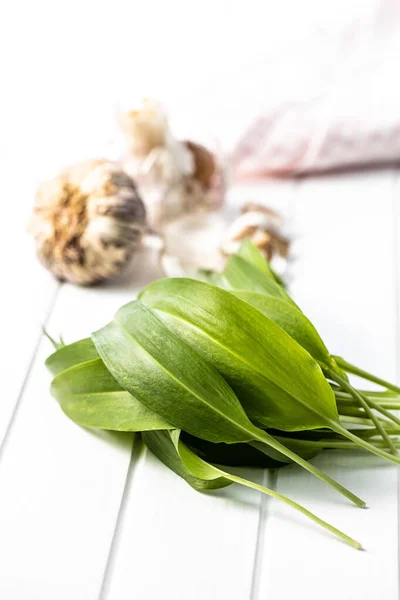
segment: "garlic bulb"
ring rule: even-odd
[[[243,240],[248,236],[269,261],[277,257],[287,260],[288,256],[290,242],[283,232],[284,227],[282,217],[272,210],[260,204],[254,203],[247,203],[242,208],[240,216],[236,218],[230,226],[223,239],[221,245],[222,252],[227,256],[231,255],[238,251]]]
[[[118,123],[124,138],[125,151],[122,159],[124,168],[137,182],[146,208],[149,226],[155,230],[164,232],[166,225],[189,213],[214,210],[221,206],[224,192],[215,157],[205,148],[191,141],[181,141],[175,138],[170,128],[167,117],[161,104],[154,100],[145,98],[142,102],[118,114]]]
[[[117,112],[117,123],[124,137],[127,152],[133,157],[140,160],[146,157],[153,148],[166,146],[171,135],[167,118],[164,110],[160,103],[151,98],[144,98],[128,107],[120,108]]]
[[[117,164],[104,160],[91,160],[64,169],[55,179],[42,183],[37,191],[35,206],[30,229],[35,239],[39,259],[58,279],[86,285],[105,280],[117,274],[127,263],[140,243],[146,222],[145,208],[139,196],[134,182]]]

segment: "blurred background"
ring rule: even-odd
[[[120,159],[127,144],[116,117],[137,107],[143,97],[155,98],[166,111],[174,139],[191,139],[215,151],[224,168],[225,183],[230,191],[239,181],[267,183],[273,178],[288,178],[325,172],[372,168],[400,162],[400,87],[396,83],[400,50],[400,6],[397,0],[339,0],[334,3],[285,0],[280,2],[204,0],[201,5],[181,0],[113,1],[30,2],[5,0],[0,6],[0,51],[2,91],[0,97],[0,164],[3,196],[8,210],[18,212],[18,219],[9,219],[7,230],[0,243],[5,270],[11,278],[23,265],[32,245],[26,234],[35,192],[41,180],[54,177],[67,165],[91,158]],[[19,246],[12,265],[5,258],[11,245]],[[260,200],[260,195],[241,200]]]
[[[203,141],[217,138],[226,152],[231,152],[259,115],[272,116],[275,127],[285,116],[286,122],[274,135],[274,146],[284,146],[284,133],[291,131],[293,136],[320,136],[336,122],[348,136],[366,135],[368,129],[383,137],[398,124],[400,93],[396,84],[399,49],[400,6],[396,0],[339,0],[331,4],[315,0],[268,2],[257,0],[238,1],[208,0],[198,3],[179,0],[113,1],[78,1],[62,2],[5,0],[0,7],[0,31],[1,63],[0,164],[12,186],[34,185],[44,177],[55,174],[63,165],[92,155],[115,154],[118,135],[115,124],[115,114],[117,106],[128,106],[136,97],[151,96],[161,101],[168,111],[172,128],[176,135]],[[19,187],[19,202],[29,203],[31,196]]]

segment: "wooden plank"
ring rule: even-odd
[[[239,600],[250,597],[257,536],[260,495],[240,486],[233,486],[217,492],[201,493],[195,491],[162,464],[149,452],[144,450],[139,463],[132,474],[119,534],[116,542],[103,597],[112,600],[123,600],[132,598],[132,594],[144,600],[150,600],[161,597],[166,600],[216,600],[227,597]],[[261,481],[261,470],[248,471],[242,468],[240,475]]]
[[[48,317],[59,284],[42,268],[35,255],[34,245],[26,231],[34,187],[21,180],[20,174],[14,177],[7,164],[3,162],[4,172],[8,174],[4,179],[3,197],[7,202],[7,222],[4,227],[0,239],[0,248],[2,279],[1,309],[3,315],[1,333],[2,343],[0,352],[1,362],[1,372],[7,375],[3,380],[2,398],[0,404],[0,449],[19,399],[41,335],[41,327]]]
[[[302,182],[295,206],[297,241],[295,251],[297,257],[292,288],[296,301],[316,324],[332,353],[340,353],[349,360],[388,379],[395,379],[397,356],[395,257],[393,218],[393,173],[389,172],[323,178]],[[296,596],[305,597],[309,600],[346,598],[353,600],[398,599],[397,494],[397,468],[364,453],[327,452],[315,459],[315,464],[366,500],[370,510],[357,509],[299,468],[286,468],[279,473],[277,487],[279,492],[286,494],[361,541],[366,551],[358,552],[330,537],[274,501],[266,518],[264,547],[257,560],[261,575],[258,589],[253,598],[284,600]]]
[[[162,598],[166,600],[219,600],[223,598],[242,600],[251,596],[254,580],[254,562],[258,540],[263,532],[259,530],[259,516],[266,508],[266,499],[255,492],[236,486],[217,492],[199,494],[155,459],[149,452],[145,451],[131,473],[126,497],[104,585],[102,597],[112,600],[130,599],[133,593],[143,600]],[[226,213],[233,219],[244,201],[260,201],[287,214],[293,191],[293,183],[272,182],[267,184],[242,185],[231,190]],[[259,470],[241,470],[241,474],[269,486],[269,475]]]
[[[20,407],[0,464],[0,560],[2,573],[0,579],[0,597],[9,600],[26,597],[47,600],[93,599],[98,598],[119,509],[130,459],[132,435],[90,431],[80,428],[66,418],[49,392],[50,377],[42,363],[51,350],[47,341],[43,339],[30,377],[25,388]],[[139,286],[160,273],[148,264],[140,278],[127,273],[125,279],[108,286],[86,289],[63,285],[48,329],[54,334],[62,332],[68,342],[86,335],[106,322],[120,305],[132,299]],[[137,268],[143,258],[138,256]]]

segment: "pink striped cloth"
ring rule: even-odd
[[[269,176],[287,176],[400,162],[400,2],[396,0],[374,0],[372,9],[337,26],[333,24],[331,33],[323,35],[319,32],[294,50],[291,57],[279,68],[270,69],[268,61],[259,73],[259,93],[265,100],[265,106],[240,137],[231,156],[231,167],[234,180]],[[292,86],[283,87],[282,97],[276,98],[282,76],[294,82]],[[302,88],[302,71],[307,74]]]

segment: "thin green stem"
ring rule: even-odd
[[[400,405],[400,395],[396,393],[389,390],[381,391],[379,392],[367,390],[359,390],[363,395],[373,399],[379,403],[386,402],[392,402]],[[344,400],[348,399],[351,400],[350,395],[346,392],[340,389],[336,386],[332,387],[336,398]]]
[[[369,438],[370,437],[379,436],[379,432],[374,428],[370,428],[372,429],[362,430],[358,429],[352,430],[349,431],[359,437]],[[389,435],[396,436],[400,435],[400,430],[396,428],[391,428],[393,429],[387,429],[387,432]]]
[[[389,396],[380,396],[374,395],[369,392],[359,390],[366,399],[368,399],[368,402],[372,401],[381,407],[388,409],[395,410],[400,410],[400,399],[398,395],[394,396],[392,400]],[[358,402],[355,401],[353,397],[346,392],[340,391],[334,390],[336,402],[338,406],[347,407],[353,407],[358,406]]]
[[[42,332],[44,336],[48,339],[55,349],[56,350],[57,350],[64,345],[64,341],[63,343],[61,336],[60,338],[60,342],[58,342],[49,334],[45,328],[46,327],[42,327]]]
[[[254,446],[259,450],[267,454],[263,444],[266,444],[307,470],[315,476],[332,487],[351,501],[358,506],[362,508],[366,506],[365,502],[354,494],[310,463],[295,453],[279,442],[273,437],[264,431],[262,436],[257,434],[257,439],[263,443],[260,445],[256,442],[250,442],[250,445]]]
[[[316,515],[297,503],[285,496],[275,491],[255,483],[218,469],[223,475],[225,477],[236,483],[240,484],[263,493],[281,501],[304,515],[334,535],[354,548],[360,550],[362,547],[360,543],[330,524],[316,516]]]
[[[359,416],[354,416],[351,414],[343,414],[339,409],[339,416],[341,421],[351,423],[363,425],[368,426],[374,426],[374,422],[369,419],[365,417]],[[400,426],[395,428],[393,424],[393,420],[391,421],[378,417],[379,421],[386,431],[389,429],[395,429],[400,433]],[[344,412],[347,413],[347,411]]]
[[[400,426],[400,419],[384,408],[374,401],[370,399],[369,398],[368,402],[370,406],[385,416],[397,425]]]
[[[380,391],[362,390],[363,393],[374,398],[381,398],[390,400],[391,398],[396,399],[396,397],[400,403],[400,394],[387,389],[383,391]]]
[[[367,426],[373,426],[374,422],[364,417],[354,417],[352,416],[339,414],[340,420],[341,423],[345,423],[362,425]],[[386,429],[391,428],[393,427],[391,423],[387,421],[380,419],[379,419],[381,423]]]
[[[339,366],[347,372],[358,376],[366,380],[370,381],[399,393],[400,393],[400,387],[399,387],[392,383],[375,376],[349,363],[342,358],[337,356],[333,356]]]
[[[352,407],[344,406],[346,407],[338,406],[339,417],[354,417],[357,419],[362,419],[365,425],[371,424],[374,425],[374,422],[363,415],[365,414],[361,408]],[[393,423],[389,420],[385,419],[380,416],[375,418],[377,418],[381,424],[386,429],[389,427],[393,427]]]
[[[353,410],[349,410],[348,407],[338,407],[339,417],[344,421],[352,422],[360,424],[367,426],[374,426],[375,423],[371,420],[364,417],[362,411]],[[378,416],[377,418],[386,431],[389,428],[393,428],[393,418],[391,421],[384,419]],[[399,430],[400,432],[400,425]]]
[[[338,407],[342,409],[346,409],[348,407],[356,407],[356,403],[353,398],[345,398],[335,395],[336,401]],[[400,410],[400,402],[393,402],[389,401],[379,401],[375,403],[381,407],[389,410]],[[369,396],[366,396],[370,399],[375,400]]]
[[[397,450],[393,444],[379,420],[370,408],[368,403],[360,392],[356,389],[346,380],[339,375],[331,369],[327,369],[326,371],[329,377],[339,385],[357,400],[373,423],[392,452],[395,456],[397,454]]]
[[[362,437],[355,435],[350,431],[346,429],[338,422],[333,420],[329,420],[330,426],[332,430],[346,438],[354,442],[361,447],[375,454],[380,457],[388,460],[397,464],[400,464],[400,458],[381,449],[368,442]]]
[[[325,440],[321,440],[317,443],[323,444],[325,449],[349,449],[360,450],[360,447],[352,441],[343,441]],[[373,446],[380,448],[385,448],[386,447],[383,441],[380,440],[373,442]],[[400,447],[400,440],[393,440],[397,449]]]

